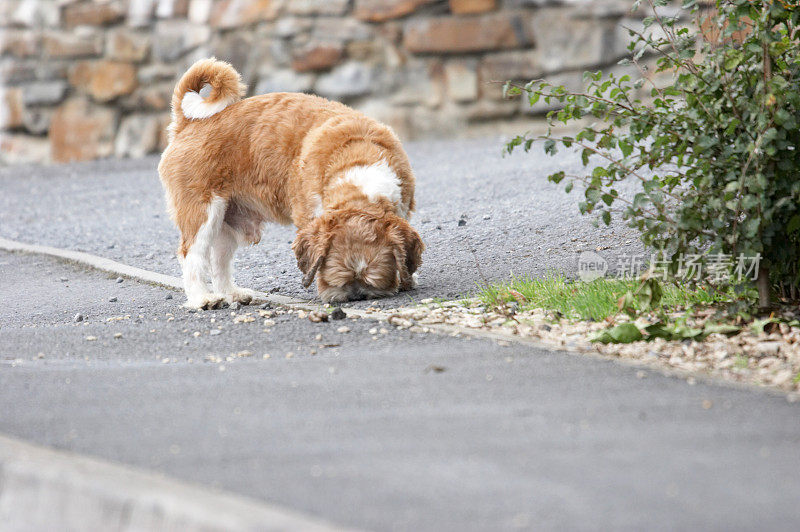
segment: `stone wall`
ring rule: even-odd
[[[229,61],[241,72],[251,95],[275,91],[308,91],[347,103],[393,126],[404,139],[464,135],[504,125],[522,126],[545,107],[530,109],[520,100],[503,100],[501,80],[524,80],[545,76],[576,86],[584,69],[611,66],[626,53],[627,33],[619,25],[628,21],[629,0],[7,0],[0,0],[0,162],[83,160],[104,157],[137,157],[163,149],[171,92],[175,81],[193,61],[210,55]]]

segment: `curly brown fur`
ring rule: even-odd
[[[424,245],[407,220],[414,208],[414,177],[402,144],[391,129],[346,106],[311,95],[288,93],[275,93],[239,100],[244,91],[238,74],[229,64],[211,59],[194,64],[175,87],[170,142],[163,155],[158,169],[166,194],[170,213],[181,233],[180,251],[189,306],[212,306],[222,300],[246,300],[248,294],[231,283],[229,261],[237,245],[259,242],[261,225],[267,221],[296,225],[299,231],[292,247],[308,284],[316,277],[319,294],[325,301],[382,296],[413,288],[413,273],[419,268]],[[183,108],[211,115],[195,118],[185,115]],[[205,285],[206,277],[211,277],[213,293]]]

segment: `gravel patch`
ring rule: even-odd
[[[636,361],[654,366],[721,378],[728,381],[765,386],[794,394],[800,390],[800,328],[783,323],[775,324],[768,332],[758,333],[747,326],[737,335],[710,334],[704,341],[685,340],[668,341],[661,338],[624,344],[608,344],[592,343],[589,339],[591,334],[608,327],[609,323],[570,320],[556,316],[553,312],[541,309],[504,313],[488,309],[479,301],[462,301],[438,302],[423,300],[419,306],[380,311],[389,314],[388,323],[396,328],[418,333],[432,332],[431,326],[444,325],[491,332],[514,338],[532,339],[555,348],[579,352],[600,354],[609,357]],[[368,308],[367,312],[378,312],[378,308]],[[708,316],[698,316],[700,321]]]

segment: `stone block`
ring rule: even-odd
[[[170,80],[177,82],[178,77],[184,73],[173,66],[156,63],[154,64],[147,64],[140,67],[137,74],[137,78],[140,85],[165,80]]]
[[[0,55],[7,53],[16,57],[29,57],[37,55],[39,50],[39,37],[36,31],[29,30],[2,30],[0,33]]]
[[[0,87],[0,129],[10,129],[19,127],[23,125],[23,116],[24,106],[22,89],[19,87]]]
[[[381,22],[406,16],[414,12],[421,7],[435,2],[437,0],[355,0],[354,15],[357,19],[370,22]]]
[[[349,6],[349,0],[291,0],[286,3],[286,11],[291,14],[298,15],[317,15],[340,16],[345,14]]]
[[[328,70],[339,63],[343,55],[343,47],[338,44],[332,44],[318,43],[304,48],[297,53],[292,62],[292,68],[298,72],[319,71]]]
[[[182,20],[165,20],[157,22],[153,38],[152,50],[154,58],[166,62],[171,62],[180,58],[188,52],[209,41],[211,37],[211,31],[208,26],[198,25]]]
[[[398,106],[423,106],[431,108],[436,108],[442,104],[444,96],[444,72],[440,59],[426,60],[416,58],[411,58],[400,71],[395,74],[393,86],[396,88],[389,98],[389,103]]]
[[[287,38],[292,37],[309,30],[312,25],[312,21],[308,18],[289,16],[281,16],[276,22],[271,33],[275,36],[282,38]]]
[[[39,81],[26,84],[22,86],[24,104],[27,106],[34,105],[50,105],[60,102],[63,98],[67,89],[67,83],[63,80],[50,80],[48,81]]]
[[[454,107],[447,106],[437,110],[421,107],[415,107],[410,109],[410,126],[412,138],[441,137],[449,138],[463,136],[466,131],[467,123],[461,109]]]
[[[149,115],[139,114],[126,117],[122,120],[116,135],[114,154],[117,157],[142,157],[156,151],[158,147],[160,122],[158,115]]]
[[[580,68],[594,67],[620,58],[617,27],[615,20],[605,19],[597,20],[577,17],[574,11],[554,8],[538,9],[532,21],[532,27],[538,41],[538,62],[544,73]]]
[[[282,39],[273,39],[268,43],[266,56],[269,57],[269,61],[275,65],[284,66],[290,66],[292,59],[292,47],[290,43]]]
[[[448,61],[444,67],[447,90],[449,98],[457,102],[467,102],[475,100],[478,96],[478,87],[477,60],[471,59],[461,60]]]
[[[170,18],[182,18],[188,16],[189,0],[157,0],[156,13],[156,17],[161,19]]]
[[[226,32],[213,40],[211,45],[212,55],[222,60],[229,62],[242,76],[245,83],[249,83],[252,75],[248,66],[249,58],[253,49],[253,35],[249,32]]]
[[[128,3],[127,23],[129,26],[136,27],[145,27],[150,25],[154,17],[156,4],[156,0],[135,0]]]
[[[110,156],[113,152],[113,141],[116,122],[116,114],[114,110],[90,104],[85,98],[75,98],[67,101],[58,108],[53,116],[49,135],[52,159],[57,162],[65,162],[87,160]]]
[[[288,69],[280,69],[261,76],[256,86],[254,94],[265,94],[273,92],[308,92],[312,87],[314,80],[313,74],[305,73],[297,73]]]
[[[510,118],[519,112],[519,106],[518,102],[511,100],[502,100],[482,99],[470,105],[464,110],[464,114],[469,122],[478,122]]]
[[[374,67],[360,62],[350,61],[335,68],[330,72],[319,77],[315,86],[315,92],[323,96],[335,99],[342,99],[365,95],[373,91],[374,86],[377,80],[377,76]]]
[[[126,13],[122,2],[118,0],[114,0],[109,2],[99,3],[95,2],[72,4],[65,6],[62,13],[64,24],[70,28],[83,25],[92,26],[102,26],[107,25],[121,21],[125,17]]]
[[[96,56],[102,54],[103,48],[103,38],[101,33],[92,28],[81,27],[69,32],[47,32],[43,38],[43,48],[44,52],[48,57],[55,58],[74,58]]]
[[[50,162],[50,144],[48,140],[44,138],[20,134],[4,134],[0,136],[0,165],[24,164],[31,163],[40,164]]]
[[[350,59],[358,61],[379,63],[386,62],[387,56],[392,54],[392,50],[383,39],[373,39],[364,41],[354,41],[346,44],[346,56]],[[395,67],[400,67],[399,63]]]
[[[138,88],[130,95],[120,99],[120,106],[123,110],[130,111],[139,111],[143,110],[154,111],[161,111],[169,109],[174,86],[174,82],[161,82],[159,83],[149,83]]]
[[[213,0],[189,0],[188,13],[187,15],[190,22],[200,25],[201,24],[206,24],[209,20],[211,13],[211,9],[213,5]]]
[[[117,29],[109,33],[108,38],[108,57],[114,60],[132,62],[141,62],[147,57],[150,50],[151,44],[150,36],[146,33],[139,33],[124,29]]]
[[[122,95],[130,94],[138,86],[136,68],[130,63],[105,60],[97,61],[80,61],[70,70],[69,79],[70,84],[88,93],[95,101],[104,102],[112,100]]]
[[[367,40],[373,37],[373,31],[370,26],[352,18],[345,18],[321,17],[316,20],[312,30],[311,38],[315,41],[325,42],[336,41],[346,42],[362,40]]]
[[[403,42],[406,48],[413,53],[463,53],[528,47],[534,45],[534,35],[531,29],[531,13],[524,13],[502,12],[468,17],[453,16],[413,19],[406,24]]]
[[[212,6],[208,21],[213,27],[223,29],[238,28],[260,22],[274,20],[276,19],[282,2],[278,0],[217,0]]]
[[[494,10],[496,7],[496,0],[449,0],[450,11],[455,14],[470,14],[481,13]]]
[[[542,74],[542,68],[539,64],[539,52],[535,50],[518,50],[485,55],[481,61],[479,72],[481,83],[502,82],[509,80],[529,80],[539,78]]]
[[[52,1],[24,0],[16,2],[9,0],[3,0],[0,4],[5,5],[0,13],[0,18],[5,26],[5,21],[10,21],[13,25],[31,28],[54,27],[58,25],[59,21],[59,6]]]
[[[6,1],[0,2],[0,21],[3,21],[2,26],[9,26],[13,24],[14,13],[19,8],[18,4],[19,0],[8,0]]]
[[[42,61],[38,59],[32,60],[23,60],[10,57],[5,58],[0,58],[0,79],[7,84],[15,84],[38,80],[59,79],[63,79],[67,77],[67,63],[58,62]]]
[[[45,135],[49,129],[54,111],[52,108],[46,107],[26,107],[24,110],[22,119],[24,129],[31,134],[40,135]]]
[[[389,126],[399,136],[401,140],[409,140],[412,136],[411,123],[410,118],[412,110],[407,107],[399,107],[384,100],[370,99],[355,107],[368,116]]]

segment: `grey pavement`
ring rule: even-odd
[[[281,315],[267,333],[262,322],[234,323],[228,310],[192,314],[179,308],[168,290],[127,280],[119,283],[108,275],[42,257],[0,253],[0,433],[154,471],[187,481],[223,489],[345,525],[376,530],[796,530],[800,519],[800,406],[768,392],[686,381],[604,360],[519,346],[501,347],[492,342],[392,330],[372,336],[370,321],[345,319],[352,332],[336,333],[343,321],[320,324]],[[223,357],[244,350],[253,351],[253,357]],[[204,362],[207,355],[223,358],[222,362]],[[72,321],[76,312],[84,313],[85,321]]]
[[[417,213],[411,218],[426,243],[418,290],[374,303],[379,306],[389,306],[429,297],[457,297],[468,293],[485,280],[503,280],[512,275],[577,274],[577,252],[600,249],[614,268],[622,254],[638,253],[642,250],[634,233],[620,222],[598,229],[576,209],[581,193],[564,194],[562,187],[546,181],[547,174],[556,170],[575,171],[580,167],[579,158],[562,154],[557,158],[546,157],[537,149],[502,157],[502,139],[413,142],[406,145],[417,179]],[[178,263],[174,255],[178,240],[177,231],[166,215],[157,169],[157,157],[138,160],[94,162],[50,167],[11,167],[0,170],[0,236],[27,242],[89,252],[160,273],[179,275]],[[240,250],[237,260],[238,283],[254,289],[310,298],[316,294],[301,287],[300,276],[289,244],[294,237],[294,228],[267,224],[260,245]],[[463,215],[467,225],[457,225]],[[628,188],[620,186],[623,196]]]

